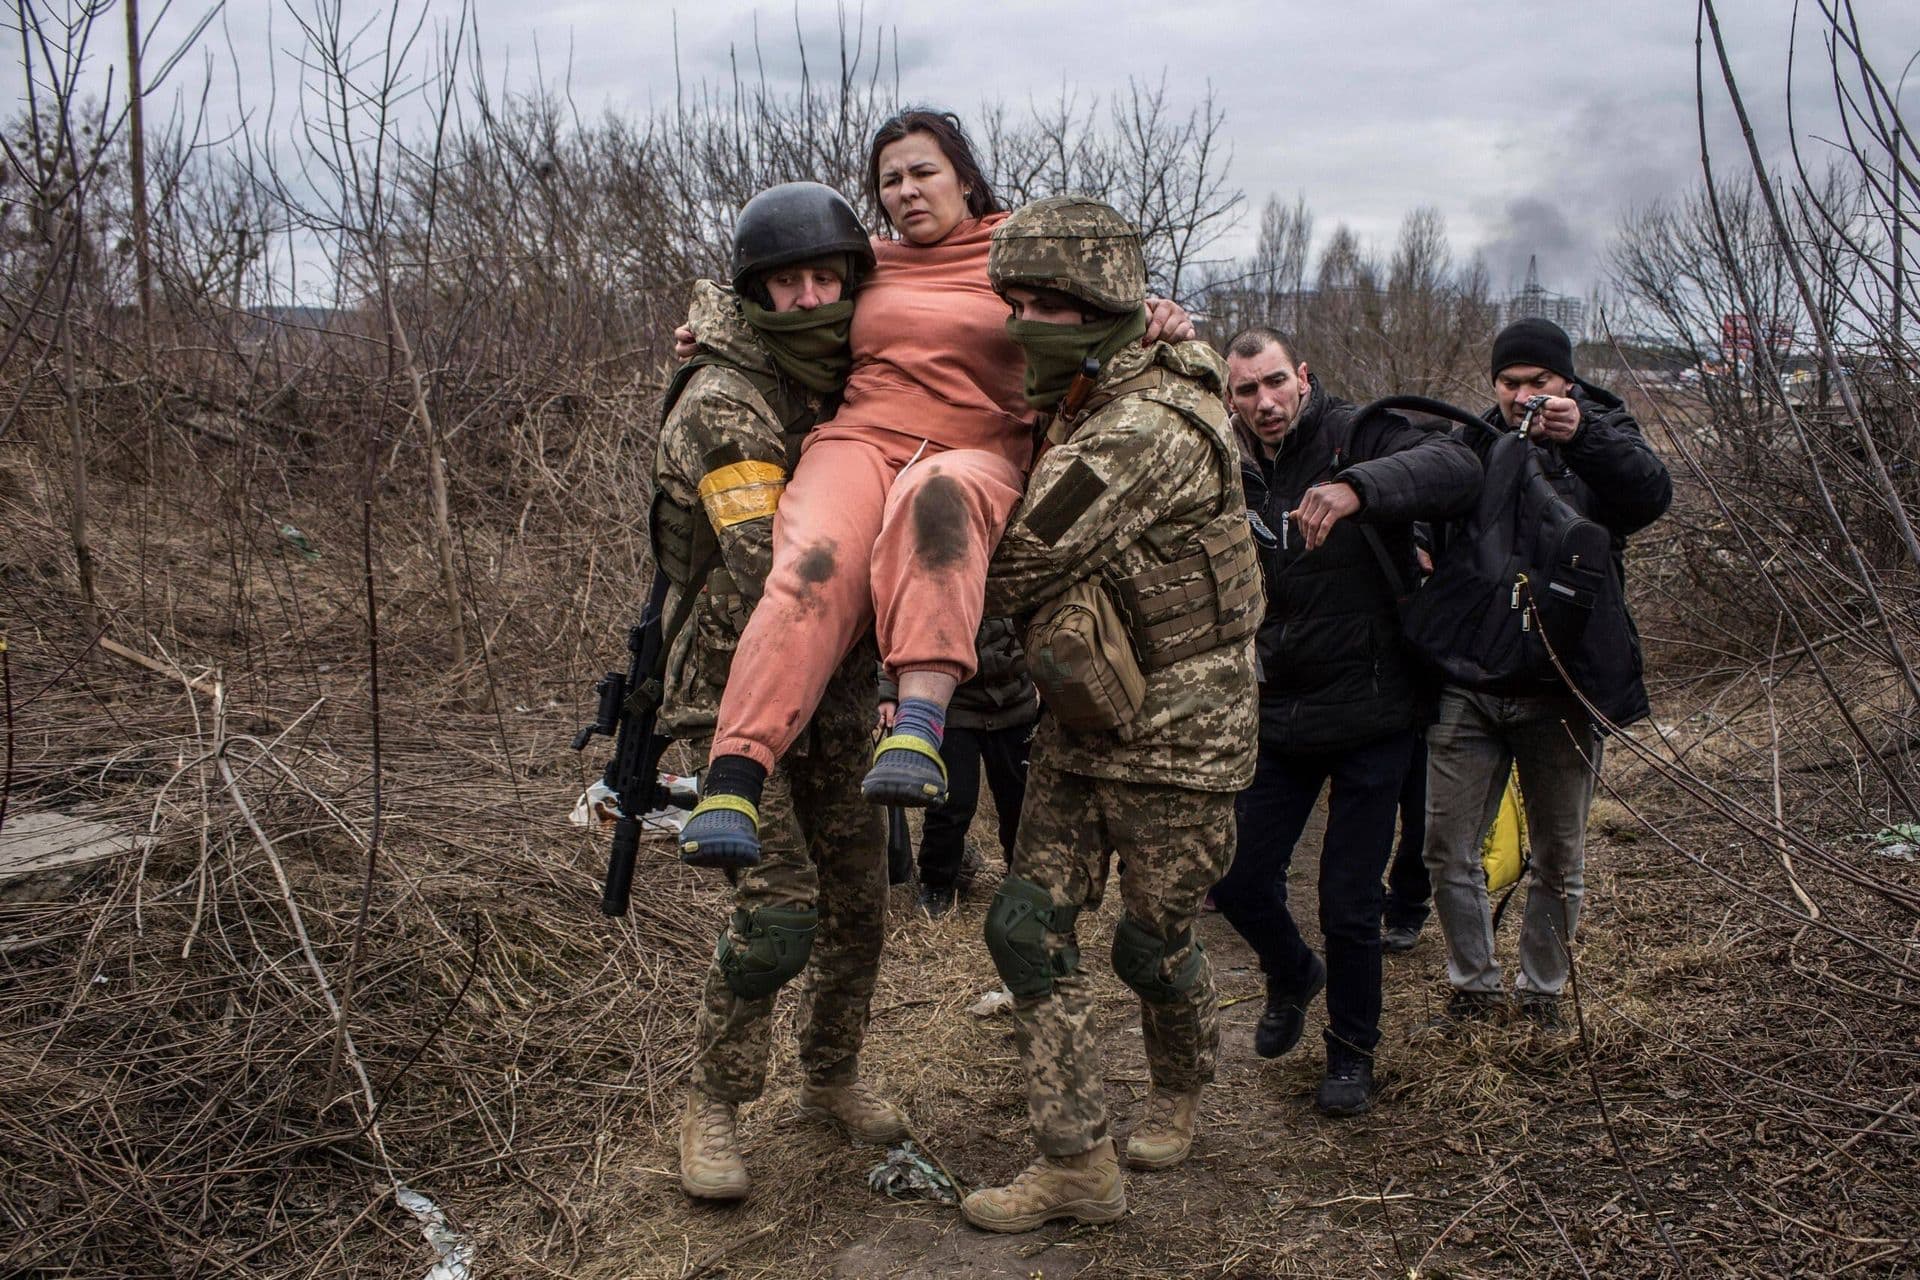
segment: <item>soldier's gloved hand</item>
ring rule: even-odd
[[[1198,335],[1188,312],[1178,304],[1168,299],[1149,297],[1144,301],[1149,324],[1141,345],[1151,345],[1158,341],[1176,343],[1192,340]]]
[[[1358,493],[1351,485],[1342,481],[1316,485],[1306,491],[1299,505],[1290,515],[1291,522],[1301,529],[1308,551],[1316,549],[1324,542],[1338,521],[1359,511],[1362,505]]]

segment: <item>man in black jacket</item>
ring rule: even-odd
[[[1368,1107],[1381,1001],[1381,879],[1392,847],[1398,802],[1414,743],[1418,680],[1399,643],[1398,599],[1408,591],[1414,571],[1413,522],[1454,517],[1473,504],[1482,471],[1471,452],[1444,432],[1420,428],[1392,413],[1356,420],[1356,407],[1322,389],[1285,336],[1258,327],[1238,335],[1228,346],[1229,394],[1243,450],[1242,476],[1248,507],[1275,535],[1264,561],[1268,605],[1256,644],[1261,667],[1260,748],[1255,781],[1238,799],[1236,860],[1214,891],[1215,904],[1258,953],[1267,976],[1267,1007],[1256,1032],[1255,1049],[1264,1058],[1288,1052],[1302,1036],[1306,1006],[1324,986],[1328,992],[1327,1071],[1315,1101],[1328,1114],[1354,1114]],[[1329,819],[1320,862],[1319,902],[1325,962],[1304,942],[1287,908],[1286,877],[1295,842],[1330,779]]]
[[[1446,685],[1428,739],[1430,765],[1426,861],[1433,878],[1435,910],[1447,941],[1452,1019],[1487,1018],[1505,1006],[1479,846],[1497,810],[1510,768],[1517,767],[1526,816],[1532,870],[1519,946],[1518,1002],[1522,1012],[1547,1029],[1565,1025],[1559,1003],[1583,890],[1585,825],[1602,756],[1601,735],[1589,706],[1616,727],[1648,715],[1639,640],[1624,601],[1625,538],[1659,519],[1671,502],[1671,477],[1618,397],[1576,378],[1571,339],[1545,319],[1523,319],[1503,329],[1494,341],[1491,369],[1496,405],[1461,437],[1483,460],[1497,438],[1526,424],[1551,481],[1566,502],[1611,533],[1611,573],[1575,650],[1558,656],[1576,680],[1584,703],[1555,672],[1480,688]],[[1444,546],[1436,570],[1436,584],[1449,570]],[[1529,401],[1544,397],[1529,418]]]

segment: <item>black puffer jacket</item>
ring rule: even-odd
[[[1582,410],[1581,424],[1570,441],[1545,451],[1546,471],[1555,488],[1576,510],[1608,529],[1611,534],[1613,577],[1609,590],[1603,591],[1578,653],[1567,658],[1568,668],[1587,698],[1615,725],[1628,725],[1650,714],[1642,675],[1643,659],[1640,637],[1625,603],[1624,551],[1627,537],[1653,523],[1667,511],[1673,497],[1669,470],[1647,444],[1635,419],[1616,395],[1584,382],[1576,382],[1571,394]],[[1480,427],[1460,428],[1458,435],[1480,458],[1508,427],[1497,406],[1484,413]],[[1565,687],[1556,676],[1496,692],[1548,692]]]
[[[957,688],[949,708],[948,723],[959,727],[985,731],[1034,722],[1038,717],[1039,703],[1017,627],[1010,618],[984,618],[975,639],[979,666],[975,676]]]
[[[976,636],[977,673],[957,688],[948,709],[947,726],[989,732],[1037,721],[1039,710],[1038,695],[1030,674],[1017,625],[1007,617],[984,617]],[[897,686],[882,670],[878,692],[882,701],[897,701]]]
[[[1414,582],[1413,522],[1450,519],[1473,506],[1482,471],[1472,452],[1443,431],[1419,427],[1396,414],[1380,415],[1352,427],[1356,405],[1331,396],[1310,376],[1311,398],[1299,420],[1271,460],[1250,430],[1239,427],[1246,502],[1284,543],[1262,551],[1268,607],[1256,644],[1261,666],[1261,739],[1263,748],[1303,754],[1347,749],[1413,726],[1419,701],[1418,680],[1401,644],[1396,594]],[[1310,553],[1288,516],[1311,486],[1334,478],[1336,444],[1348,435],[1340,480],[1352,485],[1362,500],[1361,512],[1336,524],[1323,546]],[[1401,574],[1399,584],[1390,583],[1358,522],[1372,525]]]

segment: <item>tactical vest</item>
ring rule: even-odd
[[[704,505],[678,503],[663,488],[657,485],[650,512],[650,542],[656,564],[687,600],[705,587],[717,594],[738,594],[740,590],[720,561],[719,538]],[[703,350],[676,370],[663,395],[660,421],[662,429],[693,376],[703,367],[724,367],[744,378],[755,392],[769,419],[782,419],[772,406],[781,388],[777,375],[742,368]],[[804,406],[782,423],[786,470],[790,474],[797,463],[801,446],[815,416],[810,408]],[[723,446],[703,460],[708,472],[741,461],[738,454],[728,457]]]
[[[1102,575],[1117,608],[1124,619],[1142,667],[1150,673],[1248,637],[1257,630],[1265,605],[1257,554],[1245,514],[1239,476],[1239,460],[1222,424],[1210,421],[1176,383],[1171,385],[1165,367],[1157,364],[1139,375],[1097,390],[1088,401],[1087,414],[1123,396],[1136,395],[1177,412],[1198,427],[1211,446],[1220,490],[1219,508],[1186,547],[1172,545],[1172,538],[1149,530],[1141,542],[1162,563],[1124,576]]]

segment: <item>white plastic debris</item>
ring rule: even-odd
[[[977,1018],[986,1018],[1010,1009],[1013,1002],[1010,992],[1002,988],[987,991],[968,1007],[967,1012]]]
[[[575,826],[610,826],[622,816],[617,793],[602,780],[596,780],[577,800],[568,820]],[[690,816],[690,809],[677,804],[650,811],[642,817],[643,834],[676,837]],[[674,794],[678,801],[692,800],[697,794],[693,779],[662,772],[659,776],[660,785]]]
[[[929,1199],[946,1204],[958,1204],[959,1195],[951,1180],[936,1166],[917,1151],[912,1140],[889,1150],[885,1160],[870,1171],[867,1180],[873,1189],[894,1198],[911,1197]]]
[[[620,816],[616,793],[601,780],[595,782],[578,797],[568,820],[574,825],[584,827],[592,825],[609,825]]]
[[[1871,838],[1873,852],[1883,857],[1912,862],[1920,857],[1920,823],[1900,823],[1883,829]]]
[[[475,1245],[465,1234],[455,1231],[449,1226],[444,1212],[429,1198],[401,1184],[395,1184],[396,1201],[416,1219],[426,1240],[439,1256],[439,1260],[426,1274],[423,1280],[473,1280],[472,1259]]]

